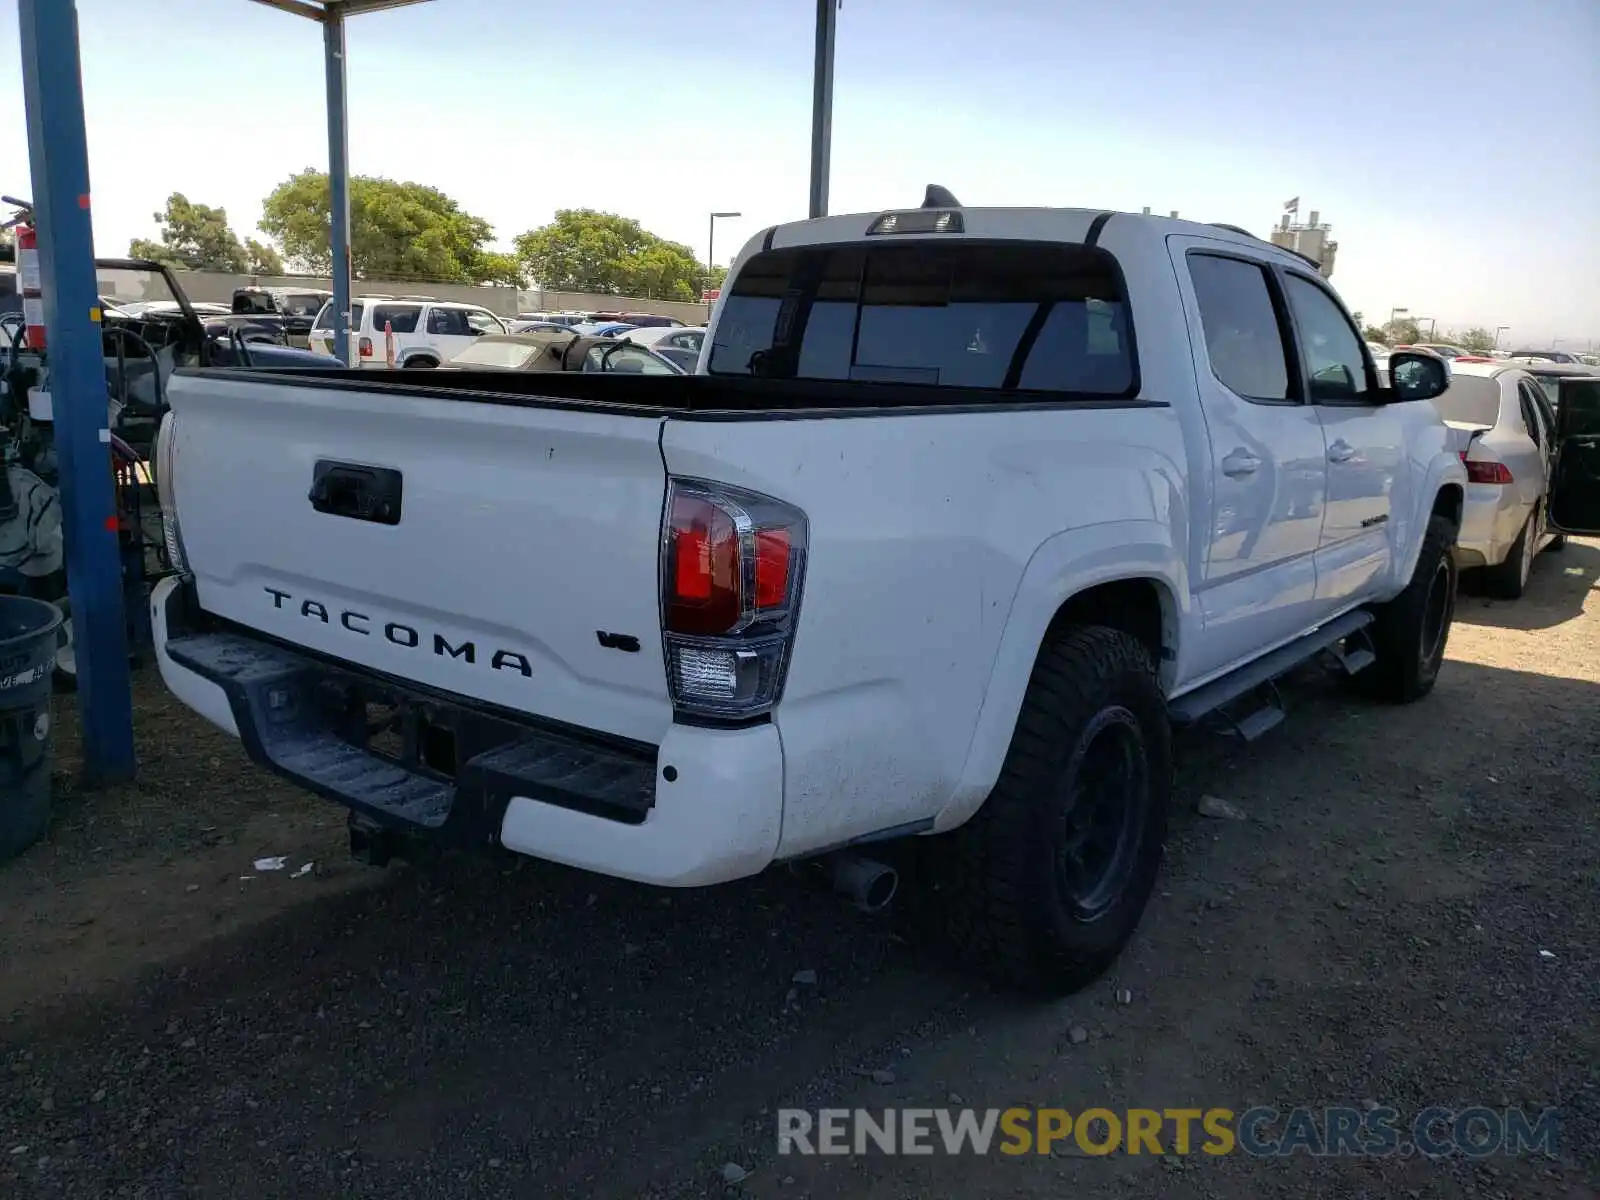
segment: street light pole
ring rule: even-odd
[[[836,30],[839,0],[817,0],[815,43],[809,217],[813,219],[827,215],[831,149],[831,130]]]

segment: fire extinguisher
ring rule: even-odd
[[[45,351],[46,343],[42,281],[37,246],[36,229],[30,223],[19,223],[15,228],[15,245],[20,289],[23,301],[26,342],[28,347],[37,352]]]

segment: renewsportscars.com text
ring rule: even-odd
[[[1225,1108],[1105,1109],[1023,1108],[996,1109],[946,1108],[778,1110],[778,1154],[825,1155],[877,1154],[902,1155],[1025,1155],[1075,1151],[1086,1155],[1137,1154],[1288,1156],[1377,1156],[1420,1154],[1428,1157],[1556,1154],[1560,1116],[1553,1108],[1530,1114],[1520,1109],[1427,1107],[1406,1118],[1394,1107],[1253,1108],[1238,1112]]]

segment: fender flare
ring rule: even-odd
[[[1417,491],[1402,545],[1406,546],[1405,559],[1395,564],[1396,575],[1391,583],[1396,593],[1408,584],[1414,574],[1426,530],[1436,499],[1444,487],[1452,484],[1460,488],[1464,503],[1467,480],[1466,472],[1458,454],[1442,451],[1433,456],[1428,463],[1424,486]]]
[[[1061,606],[1074,596],[1101,584],[1134,579],[1152,579],[1166,594],[1163,600],[1163,628],[1168,650],[1175,656],[1179,631],[1190,622],[1193,607],[1185,554],[1173,542],[1172,528],[1155,520],[1124,520],[1055,533],[1035,550],[1020,578],[996,652],[984,698],[956,787],[934,820],[935,833],[961,825],[980,807],[999,777],[1045,633]],[[1176,660],[1164,654],[1163,676]]]

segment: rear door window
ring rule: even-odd
[[[376,332],[383,332],[387,323],[395,333],[415,333],[421,310],[420,305],[402,304],[377,304],[373,311],[373,325]]]
[[[1210,365],[1215,378],[1243,399],[1284,403],[1292,397],[1290,362],[1264,264],[1218,255],[1195,252],[1186,256],[1203,330]]]
[[[726,294],[708,365],[712,374],[925,385],[1003,391],[1061,392],[1097,396],[1132,396],[1137,390],[1135,359],[1120,274],[1114,259],[1102,249],[1071,245],[962,242],[803,248],[765,252],[750,259]]]

